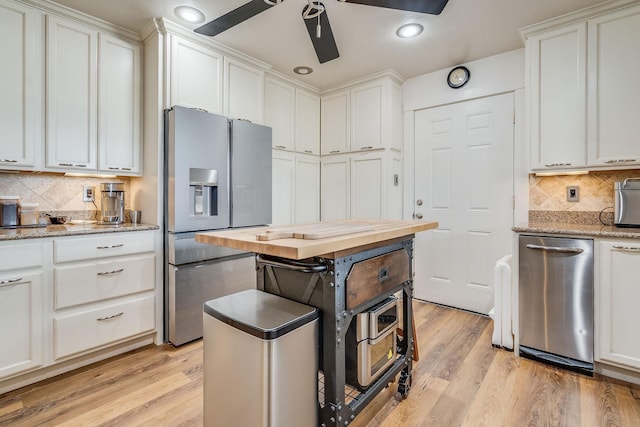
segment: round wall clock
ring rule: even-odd
[[[456,89],[463,87],[470,79],[470,72],[467,67],[461,66],[457,66],[450,71],[447,77],[447,82],[450,87]]]

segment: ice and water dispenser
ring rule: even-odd
[[[189,212],[191,216],[218,216],[218,171],[210,169],[189,168]]]

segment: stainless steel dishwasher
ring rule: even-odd
[[[583,239],[522,235],[519,239],[519,342],[521,355],[592,375],[593,369],[594,292],[593,253],[593,240]]]

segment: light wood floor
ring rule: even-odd
[[[382,392],[355,420],[350,426],[568,426],[592,426],[623,427],[640,426],[640,388],[601,378],[592,378],[558,369],[525,359],[516,359],[511,352],[491,347],[491,319],[426,303],[415,302],[415,314],[419,341],[420,361],[414,366],[413,385],[408,398],[400,403],[394,400],[395,384]],[[0,426],[198,426],[202,425],[202,344],[198,341],[177,349],[170,346],[148,347],[30,386],[0,396]]]

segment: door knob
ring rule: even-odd
[[[423,217],[422,213],[415,213],[414,216],[415,219],[422,219]]]
[[[421,206],[423,205],[423,203],[422,199],[418,199],[416,202],[416,205]]]

